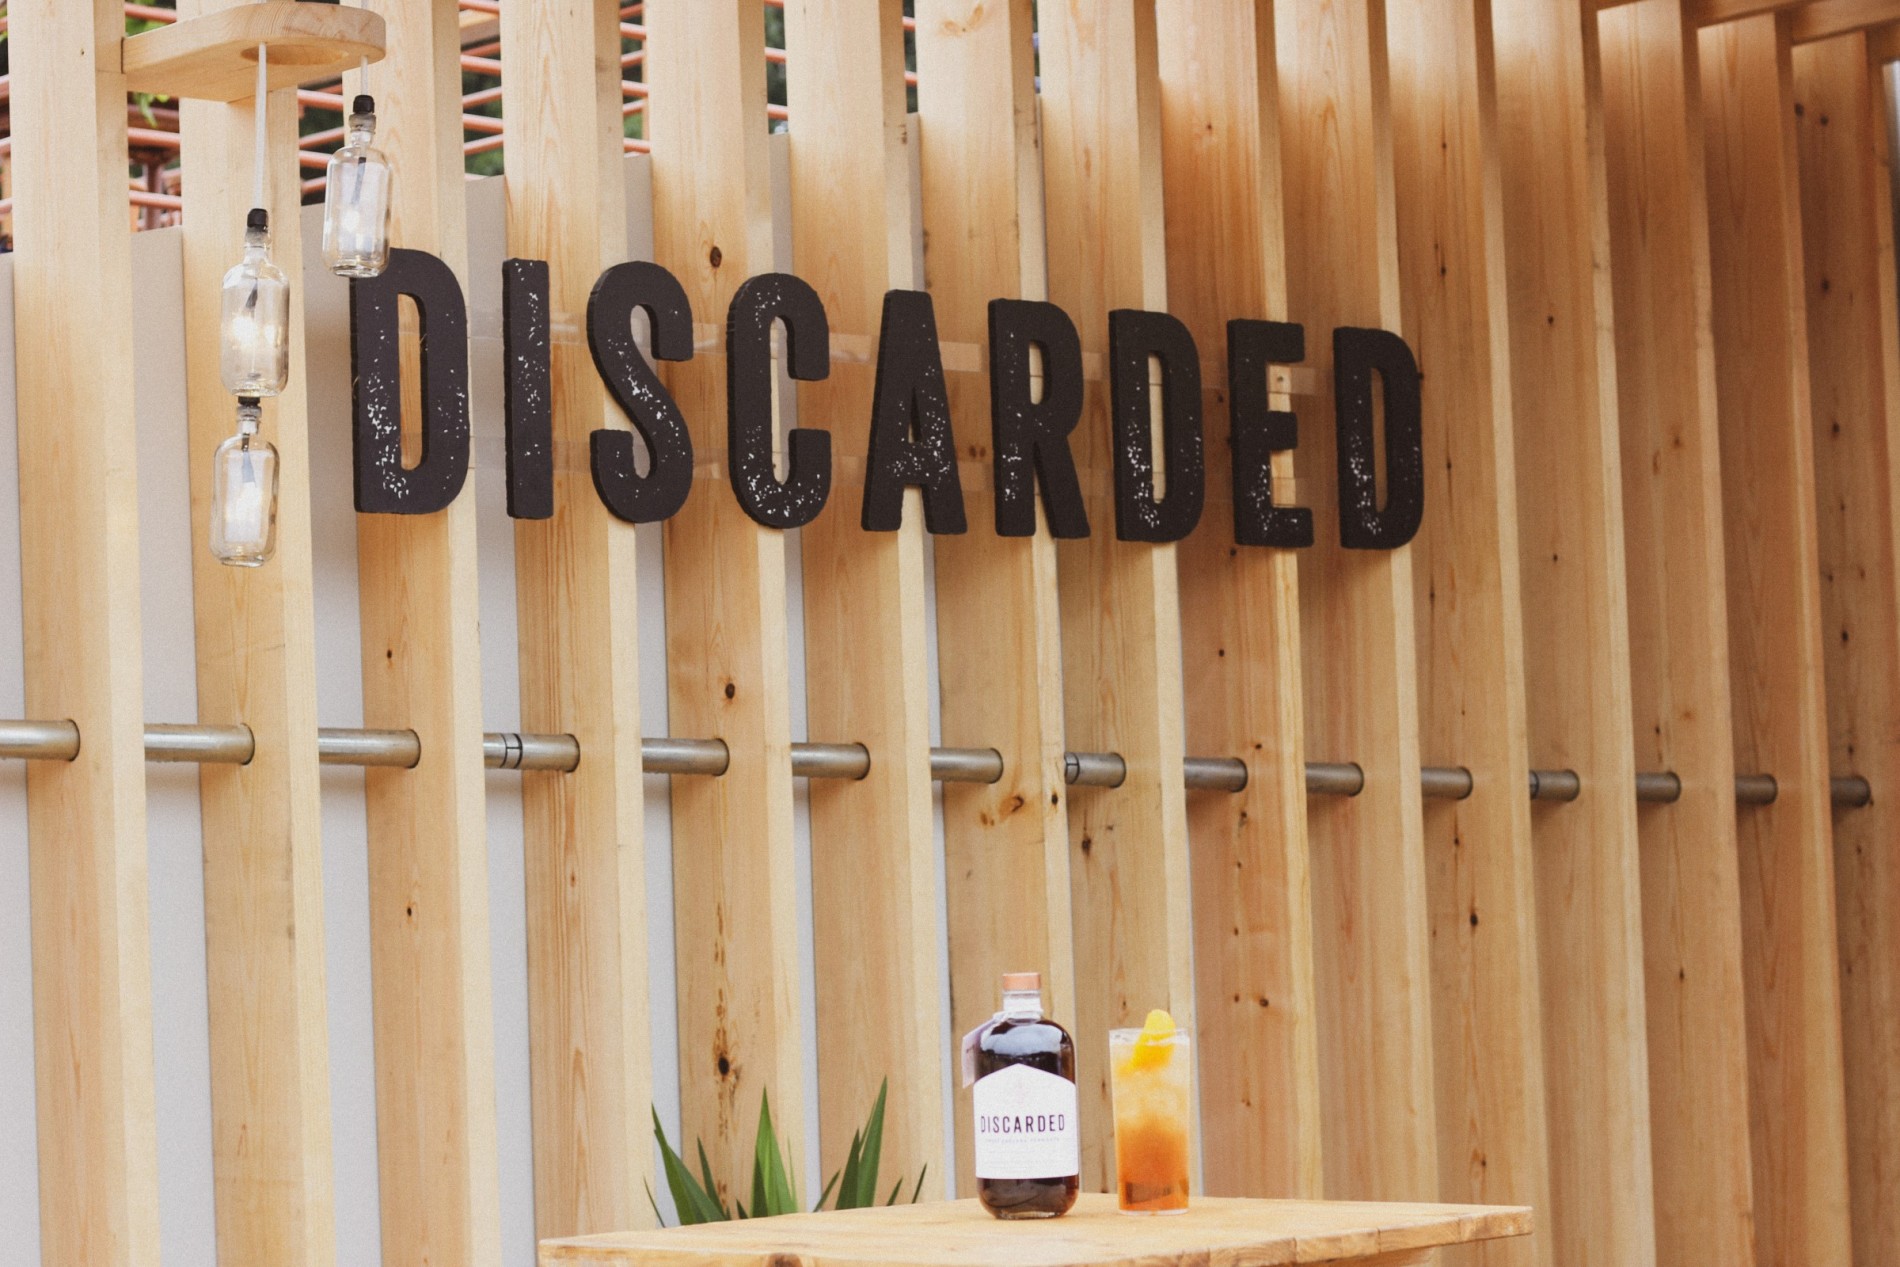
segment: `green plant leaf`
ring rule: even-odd
[[[901,1191],[903,1184],[903,1180],[901,1176],[894,1184],[893,1188],[884,1204],[887,1206],[894,1206]]]
[[[643,1180],[643,1185],[649,1199],[649,1203],[656,1217],[656,1224],[661,1227],[666,1227],[664,1217],[659,1208],[653,1192],[649,1183]]]
[[[821,1210],[825,1202],[830,1196],[834,1188],[839,1183],[840,1172],[834,1172],[813,1208],[814,1212]]]
[[[881,1154],[881,1148],[888,1088],[888,1077],[883,1082],[869,1121],[864,1129],[864,1145],[859,1178],[860,1187],[857,1208],[867,1208],[876,1203]]]
[[[692,1177],[684,1162],[672,1148],[666,1136],[656,1110],[653,1114],[655,1136],[661,1150],[666,1179],[682,1226],[727,1221],[730,1217],[716,1199]],[[702,1143],[700,1150],[703,1164],[704,1152]],[[704,1172],[710,1177],[709,1166]]]
[[[918,1178],[910,1199],[910,1203],[914,1204],[918,1202],[923,1184],[928,1171],[928,1163],[926,1163],[920,1171]]]
[[[770,1115],[769,1098],[762,1092],[761,1118],[755,1148],[754,1173],[754,1216],[776,1215],[797,1212],[799,1207],[788,1168],[782,1156]]]
[[[838,1191],[834,1208],[840,1210],[862,1208],[858,1200],[860,1163],[863,1145],[861,1133],[855,1133],[848,1154]]]

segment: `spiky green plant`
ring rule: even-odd
[[[665,1178],[682,1226],[787,1214],[801,1211],[794,1166],[782,1152],[771,1117],[768,1095],[762,1095],[749,1192],[751,1205],[735,1200],[730,1209],[720,1200],[703,1141],[697,1145],[699,1172],[697,1177],[671,1145],[655,1110],[654,1131],[661,1153]],[[886,1079],[866,1125],[855,1133],[843,1169],[831,1176],[813,1209],[820,1210],[835,1192],[834,1210],[866,1208],[876,1204],[888,1083]],[[917,1201],[929,1166],[924,1165],[913,1186],[910,1201]],[[883,1204],[895,1205],[905,1184],[901,1175]],[[649,1186],[648,1197],[659,1223],[665,1223]]]

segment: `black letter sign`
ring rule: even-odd
[[[1236,319],[1228,322],[1229,390],[1236,544],[1297,548],[1314,544],[1313,516],[1308,508],[1275,506],[1273,499],[1271,455],[1298,447],[1298,424],[1294,412],[1271,409],[1266,377],[1270,364],[1298,364],[1305,356],[1303,326],[1289,323]]]
[[[553,486],[549,293],[549,272],[546,260],[510,259],[503,262],[503,348],[505,391],[504,417],[507,513],[516,519],[546,519],[553,515]]]
[[[914,484],[922,487],[927,531],[936,534],[964,533],[966,522],[932,301],[926,292],[890,290],[884,300],[861,523],[866,531],[896,531],[901,523],[904,486]]]
[[[785,530],[811,522],[826,505],[831,481],[830,434],[798,426],[788,436],[789,474],[783,485],[776,480],[773,445],[771,330],[775,319],[785,321],[789,375],[799,381],[821,381],[829,375],[829,328],[821,300],[807,283],[789,274],[767,273],[748,279],[738,288],[729,307],[727,328],[728,376],[728,458],[730,483],[743,510],[759,524]]]
[[[1384,330],[1341,327],[1334,331],[1335,390],[1342,547],[1358,549],[1395,549],[1410,542],[1422,522],[1424,487],[1420,374],[1411,350],[1397,334]],[[1383,511],[1377,504],[1371,374],[1378,372],[1384,392],[1387,503]]]
[[[989,304],[989,323],[996,532],[1002,536],[1026,537],[1035,534],[1034,485],[1039,479],[1051,533],[1055,538],[1083,538],[1089,536],[1089,524],[1068,438],[1080,421],[1083,408],[1083,369],[1079,338],[1074,324],[1058,306],[1044,302],[998,299]],[[1043,393],[1040,403],[1031,401],[1030,345],[1042,351]]]
[[[632,434],[616,429],[600,428],[590,434],[591,471],[598,495],[614,516],[632,523],[660,522],[678,512],[691,490],[693,449],[683,416],[634,341],[630,317],[637,308],[648,313],[652,353],[659,360],[686,361],[693,353],[692,321],[689,301],[676,277],[660,266],[643,260],[617,264],[601,274],[590,295],[587,314],[589,345],[596,368],[613,397],[647,445],[650,461],[648,474],[641,478],[636,469]]]
[[[1168,314],[1124,309],[1110,312],[1109,329],[1117,536],[1127,541],[1172,542],[1188,537],[1199,521],[1204,499],[1200,370],[1197,350],[1187,326]],[[1159,357],[1162,369],[1162,428],[1167,457],[1167,496],[1156,501],[1150,406],[1149,357]]]
[[[355,507],[359,513],[426,514],[444,509],[454,501],[465,481],[469,463],[468,354],[466,306],[460,284],[446,262],[426,252],[400,248],[391,251],[387,268],[374,279],[353,279],[350,288],[354,424]],[[406,294],[414,298],[420,318],[422,390],[421,460],[412,468],[404,468],[402,452],[401,373],[398,296]]]

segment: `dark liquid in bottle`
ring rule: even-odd
[[[980,1079],[1009,1066],[1022,1064],[1075,1081],[1075,1053],[1073,1041],[1061,1027],[1047,1020],[1014,1021],[1002,1018],[980,1038],[976,1054],[976,1075]],[[1053,1217],[1067,1213],[1075,1203],[1079,1189],[1079,1174],[1031,1179],[977,1179],[979,1199],[987,1211],[1001,1218]]]

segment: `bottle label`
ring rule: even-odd
[[[1079,1174],[1078,1098],[1076,1085],[1066,1078],[1021,1064],[1001,1069],[976,1081],[974,1089],[975,1123],[974,1163],[978,1179],[1029,1179],[1065,1177]]]

